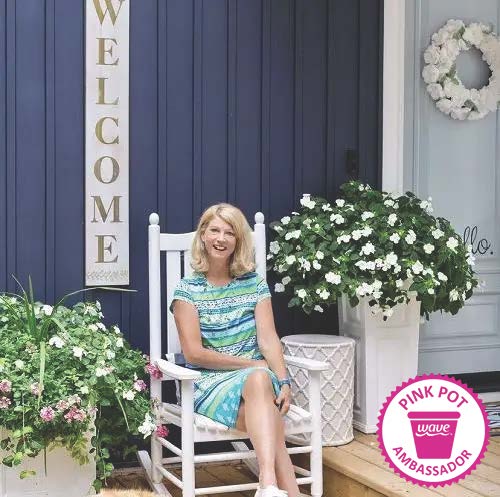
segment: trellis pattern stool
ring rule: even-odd
[[[355,341],[350,337],[319,334],[300,334],[286,336],[281,339],[285,354],[296,357],[320,360],[328,363],[330,368],[322,372],[320,381],[321,401],[322,433],[322,446],[334,446],[346,444],[353,440],[353,416]],[[290,365],[289,371],[292,382],[292,390],[293,402],[300,407],[308,406],[308,377],[299,369]],[[288,439],[292,442],[302,444],[308,441],[305,436],[295,436]]]

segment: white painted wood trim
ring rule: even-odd
[[[391,192],[403,192],[404,163],[404,69],[405,35],[405,1],[397,0],[384,0],[383,64],[383,127],[382,150],[382,189]]]
[[[294,356],[284,355],[285,364],[295,366],[308,371],[323,371],[329,369],[330,365],[325,362],[307,358],[293,357]]]

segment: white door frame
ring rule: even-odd
[[[383,113],[382,158],[382,189],[391,192],[403,192],[404,164],[404,66],[405,42],[405,0],[384,0],[383,65]]]

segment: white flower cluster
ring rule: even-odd
[[[455,119],[462,120],[475,120],[483,118],[487,113],[496,111],[498,105],[500,89],[500,80],[498,73],[500,66],[500,44],[496,35],[492,33],[491,27],[483,23],[472,23],[467,26],[460,20],[449,20],[441,29],[432,35],[432,44],[424,51],[424,60],[426,64],[422,72],[422,76],[427,86],[427,91],[436,102],[437,109]],[[455,61],[461,51],[469,49],[474,46],[481,51],[483,60],[488,64],[492,74],[487,85],[480,89],[468,89],[464,86],[456,72]]]

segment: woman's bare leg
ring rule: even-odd
[[[299,494],[299,489],[297,485],[292,463],[289,455],[286,450],[284,434],[284,427],[283,420],[274,403],[274,391],[272,391],[272,409],[275,426],[276,443],[275,448],[274,466],[275,476],[277,481],[274,483],[264,483],[260,477],[262,487],[271,484],[277,484],[279,488],[287,491],[290,497],[297,497]],[[246,420],[247,416],[247,403],[243,397],[241,402],[236,424],[236,428],[240,430],[248,433],[256,451],[259,463],[259,468],[262,474],[260,459],[251,434],[248,428]],[[261,423],[261,417],[258,422]]]
[[[292,462],[286,448],[284,432],[284,423],[282,417],[278,414],[279,418],[278,418],[276,427],[277,437],[277,442],[275,463],[275,467],[278,485],[279,488],[288,492],[289,497],[298,497],[300,493],[299,488],[297,484]]]
[[[271,380],[268,373],[264,370],[257,369],[248,375],[243,388],[242,395],[245,407],[240,406],[240,413],[244,408],[244,425],[254,448],[259,466],[259,481],[261,486],[277,485],[277,481],[275,469],[277,438],[276,427],[276,418],[279,414],[274,403],[275,396]],[[241,428],[242,420],[240,416],[237,420],[236,426]]]

